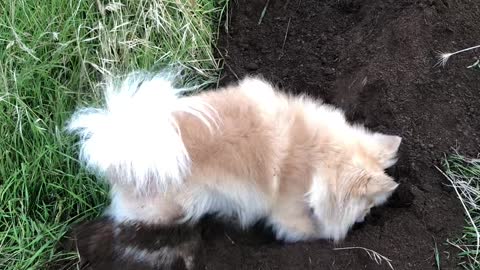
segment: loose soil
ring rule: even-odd
[[[480,40],[480,4],[475,0],[269,0],[232,0],[227,31],[223,31],[220,38],[219,53],[225,60],[225,73],[221,83],[234,81],[248,74],[260,74],[276,83],[285,91],[308,94],[344,108],[351,121],[359,122],[376,131],[401,135],[404,139],[398,164],[389,171],[401,184],[388,205],[375,210],[363,226],[352,231],[338,247],[360,246],[374,250],[390,258],[395,269],[436,269],[434,253],[435,242],[439,249],[442,269],[456,269],[458,251],[445,243],[447,239],[458,237],[464,224],[463,211],[454,193],[446,185],[446,181],[434,166],[440,166],[445,154],[451,153],[454,147],[464,154],[475,155],[480,151],[480,73],[465,67],[474,61],[475,52],[454,56],[444,68],[435,67],[437,51],[453,51],[478,44]],[[276,243],[255,230],[249,233],[236,233],[225,227],[207,236],[206,255],[206,269],[388,269],[385,263],[379,266],[362,250],[333,250],[334,244],[327,241],[293,244]]]

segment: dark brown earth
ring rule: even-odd
[[[193,270],[192,265],[201,270],[204,264],[201,260],[205,258],[202,248],[203,243],[201,226],[180,225],[168,226],[155,226],[136,223],[123,223],[119,224],[106,217],[100,217],[94,220],[74,225],[66,238],[61,241],[59,248],[64,251],[78,252],[80,260],[68,259],[51,263],[46,268],[51,270],[62,269],[103,270]]]
[[[458,237],[464,221],[462,208],[440,173],[436,170],[445,154],[451,153],[454,146],[463,154],[476,155],[480,150],[480,73],[465,67],[474,61],[475,52],[452,57],[445,68],[435,67],[437,50],[449,52],[480,44],[480,3],[476,0],[273,0],[232,0],[228,31],[221,34],[219,52],[225,59],[225,73],[222,83],[233,81],[247,74],[261,74],[289,92],[307,93],[343,108],[351,120],[364,123],[373,130],[400,135],[404,138],[399,164],[389,172],[402,184],[388,205],[374,212],[365,225],[352,232],[341,247],[360,246],[374,250],[390,258],[395,269],[435,269],[434,248],[436,242],[440,252],[442,269],[457,269],[456,250],[445,243],[447,239]],[[206,269],[388,269],[385,264],[378,266],[362,250],[334,251],[334,244],[326,241],[288,245],[272,242],[263,243],[252,234],[231,235],[219,233],[207,245]],[[260,25],[259,18],[268,1],[266,11]]]
[[[456,148],[463,154],[476,155],[480,150],[480,73],[464,68],[474,61],[475,52],[453,57],[445,68],[436,67],[436,51],[453,51],[480,43],[480,2],[473,0],[232,0],[228,30],[220,35],[219,54],[226,60],[222,85],[249,74],[260,74],[282,87],[285,91],[308,94],[344,108],[350,120],[363,123],[373,130],[403,136],[399,163],[388,172],[402,184],[387,205],[374,210],[363,226],[355,228],[344,242],[336,245],[328,241],[291,244],[283,244],[273,240],[268,229],[260,225],[248,232],[239,232],[229,226],[223,226],[211,221],[202,223],[203,244],[198,255],[201,269],[215,270],[350,269],[389,269],[385,262],[378,266],[363,250],[333,250],[337,247],[363,247],[374,250],[391,259],[394,269],[436,269],[433,247],[438,246],[441,260],[441,269],[458,269],[457,250],[444,243],[459,236],[464,223],[463,211],[454,194],[446,185],[446,181],[434,166],[441,166],[441,159]],[[99,258],[110,262],[109,266],[84,269],[157,269],[126,261],[120,261],[112,257],[113,233],[112,225],[102,219],[85,225],[82,241],[76,244],[88,264]],[[176,246],[192,239],[199,241],[196,233],[190,231],[177,235],[167,234],[177,240],[176,244],[158,234],[158,229],[144,227],[145,233],[130,231],[124,236],[140,247],[152,248],[150,243],[155,240],[162,245]],[[259,20],[267,2],[266,13],[259,25]]]

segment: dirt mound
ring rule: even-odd
[[[464,221],[462,210],[453,192],[444,186],[445,180],[434,167],[452,147],[458,147],[462,153],[477,155],[480,143],[480,75],[464,67],[473,61],[473,54],[461,55],[450,60],[446,68],[435,67],[437,50],[451,51],[475,45],[480,41],[480,28],[478,24],[480,8],[475,1],[463,0],[290,0],[280,1],[238,0],[232,2],[228,31],[221,36],[220,52],[226,61],[223,83],[235,80],[247,74],[262,74],[288,91],[309,94],[344,108],[350,120],[364,123],[372,130],[401,135],[404,139],[399,164],[389,172],[402,184],[388,205],[376,210],[363,226],[353,231],[341,246],[360,246],[372,249],[390,258],[395,269],[434,269],[434,242],[440,250],[442,269],[455,269],[457,250],[443,244],[447,238],[457,238]],[[207,269],[388,269],[385,264],[378,266],[361,250],[333,251],[333,244],[326,241],[285,245],[263,239],[263,234],[226,232],[213,234],[207,246]],[[267,1],[268,5],[259,25]]]

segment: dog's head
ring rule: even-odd
[[[363,222],[365,217],[369,214],[371,208],[385,203],[398,185],[392,178],[385,173],[385,169],[395,164],[397,160],[397,154],[401,141],[401,137],[369,132],[361,128],[354,128],[352,134],[348,135],[347,143],[342,143],[334,146],[335,150],[330,155],[326,162],[323,162],[314,178],[308,199],[313,211],[314,217],[318,222],[321,237],[339,241],[344,239],[350,228],[357,222]]]

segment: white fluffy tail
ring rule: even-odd
[[[88,168],[101,175],[106,177],[110,183],[127,183],[135,185],[139,191],[156,190],[163,190],[172,184],[181,184],[185,176],[190,170],[190,158],[181,137],[179,128],[172,113],[183,112],[193,115],[209,127],[215,123],[215,112],[213,108],[201,101],[192,97],[183,99],[178,96],[184,90],[173,88],[173,77],[166,75],[152,77],[144,74],[129,74],[125,79],[116,83],[112,81],[107,84],[105,90],[105,103],[103,108],[89,108],[78,110],[73,116],[68,126],[68,130],[80,135],[80,158]]]

